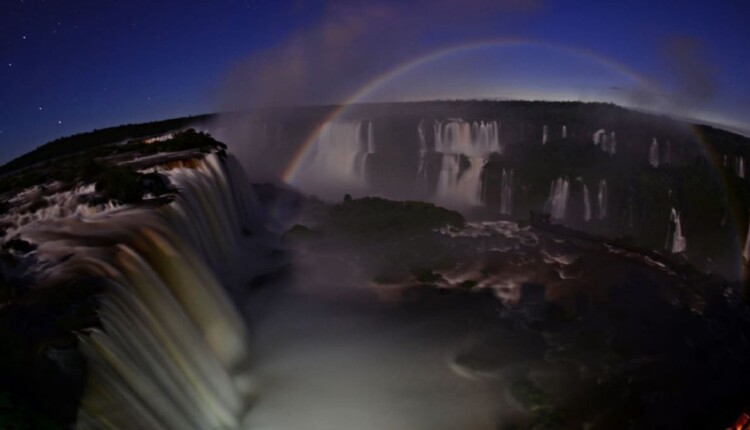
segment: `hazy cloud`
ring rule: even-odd
[[[343,99],[363,83],[402,61],[443,44],[453,44],[478,38],[502,35],[502,29],[493,24],[512,15],[525,14],[536,11],[541,5],[539,0],[420,0],[410,2],[388,1],[333,1],[327,3],[320,22],[294,33],[269,50],[253,55],[230,71],[220,98],[220,110],[238,109],[259,105],[337,102]]]
[[[712,101],[716,94],[717,86],[714,70],[702,44],[698,39],[687,36],[676,36],[665,41],[663,49],[669,70],[674,78],[674,82],[667,83],[675,90],[675,96],[680,102],[694,107],[699,104]]]

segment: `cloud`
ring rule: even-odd
[[[542,6],[539,0],[418,0],[409,2],[395,1],[334,1],[326,3],[319,22],[292,34],[269,50],[254,54],[230,70],[219,98],[219,109],[234,110],[255,106],[339,102],[369,79],[414,56],[443,45],[459,43],[482,37],[495,37],[501,35],[503,30],[498,24],[520,14],[534,13]]]
[[[711,102],[716,95],[717,87],[714,70],[702,44],[698,39],[688,36],[675,36],[668,39],[664,44],[663,51],[665,55],[666,64],[674,80],[668,83],[675,92],[675,97],[679,103],[695,107],[707,102]]]

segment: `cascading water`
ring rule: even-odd
[[[419,192],[427,188],[427,184],[428,173],[427,168],[427,156],[429,151],[426,137],[424,120],[422,118],[418,125],[418,136],[420,145],[417,174],[417,180],[416,187]]]
[[[542,144],[545,145],[548,141],[549,137],[548,132],[548,126],[544,124],[543,129],[542,140]]]
[[[462,120],[452,120],[445,123],[435,122],[434,128],[435,136],[435,151],[447,154],[462,154],[468,156],[486,156],[492,153],[503,153],[499,138],[499,130],[500,126],[497,121],[484,121],[468,123]]]
[[[737,156],[736,165],[736,172],[737,176],[744,179],[745,177],[745,166],[744,157],[740,156]]]
[[[552,182],[550,188],[550,195],[545,204],[545,209],[550,215],[553,220],[564,220],[566,215],[568,198],[569,196],[569,179],[559,178]]]
[[[442,160],[440,173],[438,178],[437,197],[442,201],[453,204],[458,204],[481,205],[481,175],[485,162],[484,158],[478,157],[465,157],[459,154],[444,154]],[[468,161],[468,168],[462,169],[462,159]]]
[[[512,215],[513,209],[513,169],[502,169],[501,190],[501,206],[500,210],[501,214],[508,215]]]
[[[680,217],[675,208],[672,208],[670,215],[670,225],[665,248],[673,253],[681,253],[686,250],[687,242],[686,238],[683,235]]]
[[[610,131],[609,135],[605,129],[600,129],[593,133],[592,138],[594,145],[598,145],[603,152],[607,153],[611,156],[616,153],[616,136],[614,131]]]
[[[616,148],[617,144],[616,135],[614,131],[611,131],[610,134],[607,147],[605,151],[606,152],[610,155],[614,155],[616,152]]]
[[[606,133],[606,130],[602,129],[600,129],[595,132],[594,132],[592,136],[592,140],[593,144],[597,146],[604,142],[603,141],[603,140]]]
[[[369,156],[375,152],[375,142],[372,122],[366,121],[337,121],[324,123],[312,148],[301,162],[299,183],[318,183],[333,184],[354,187],[366,185],[367,161]]]
[[[562,139],[566,139],[567,137],[567,129],[566,125],[563,125],[561,135]]]
[[[597,199],[598,208],[597,215],[599,220],[603,220],[607,218],[607,184],[605,179],[599,180]]]
[[[656,169],[659,165],[659,146],[656,138],[653,138],[649,151],[649,164]]]
[[[442,154],[441,170],[438,179],[436,194],[437,198],[450,204],[463,205],[481,205],[481,173],[488,156],[493,153],[502,153],[499,137],[499,123],[495,121],[485,121],[469,123],[462,120],[451,120],[446,123],[434,122],[435,150]],[[461,163],[463,159],[467,164]]]
[[[252,383],[247,367],[250,357],[245,326],[215,273],[233,267],[258,274],[260,265],[246,262],[260,256],[261,220],[254,218],[259,213],[237,161],[210,154],[197,163],[197,168],[176,168],[165,172],[179,192],[173,202],[157,207],[126,207],[92,216],[60,218],[23,230],[24,236],[39,245],[38,253],[44,260],[61,263],[49,266],[47,277],[61,280],[85,276],[102,279],[105,285],[99,301],[98,316],[102,326],[79,334],[80,348],[88,363],[88,377],[76,424],[77,429],[239,429],[252,395]],[[73,258],[61,259],[72,252]]]
[[[743,250],[743,256],[745,260],[746,263],[750,261],[750,221],[748,224],[748,231],[745,242]]]
[[[584,215],[584,221],[588,223],[591,219],[591,206],[590,199],[589,190],[586,184],[584,184],[583,187],[583,193]]]

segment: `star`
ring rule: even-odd
[[[22,35],[22,39],[25,40],[27,39],[27,36],[26,35]]]
[[[9,61],[8,66],[9,67],[13,67],[13,63],[10,63]]]
[[[62,124],[62,121],[60,120],[57,121],[58,124]]]
[[[38,106],[38,110],[41,111],[44,109],[40,106],[39,108]]]

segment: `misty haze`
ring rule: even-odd
[[[521,0],[210,2],[205,3],[8,0],[0,4],[0,394],[0,429],[325,430],[477,430],[750,429],[750,44],[750,5],[742,2],[645,3]]]

